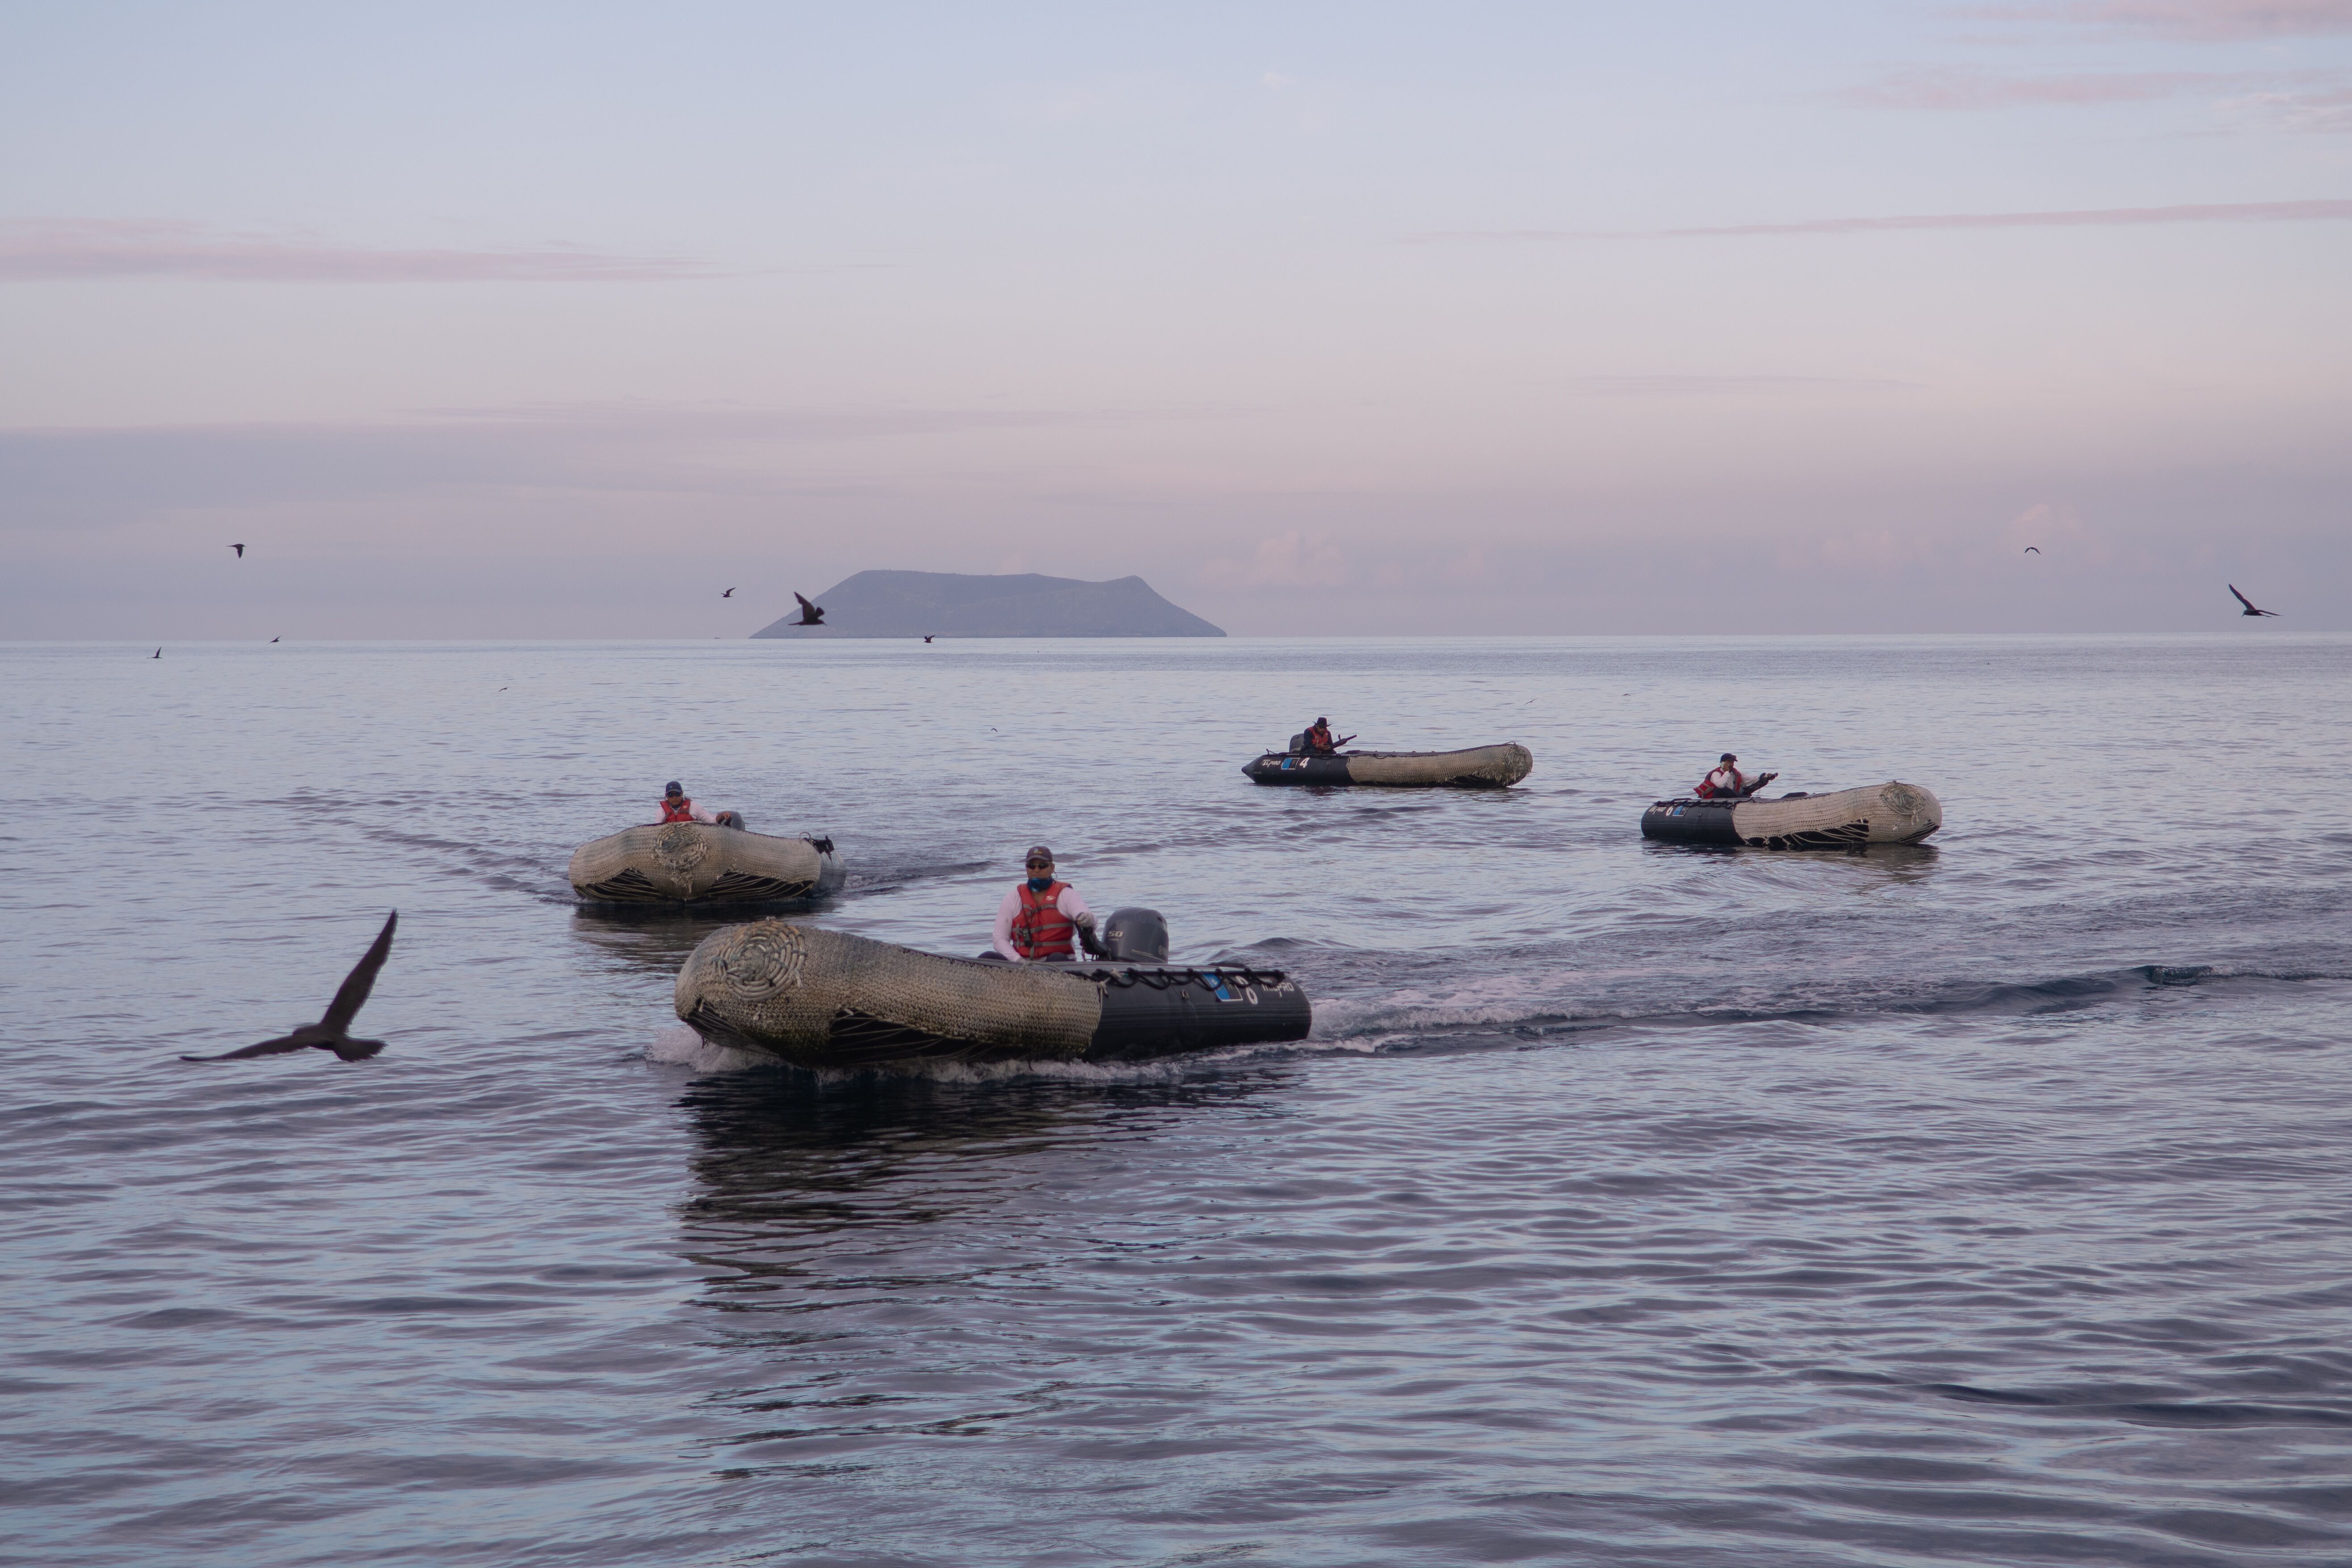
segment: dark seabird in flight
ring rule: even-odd
[[[151,657],[156,659],[160,659],[162,650],[160,646]]]
[[[278,637],[274,636],[270,640],[273,645],[280,641]]]
[[[373,1057],[383,1049],[385,1042],[352,1038],[347,1030],[369,995],[377,974],[388,955],[397,919],[396,909],[389,915],[378,936],[344,980],[320,1022],[297,1026],[288,1035],[212,1057],[183,1056],[182,1060],[204,1062],[239,1060],[309,1048],[330,1050],[346,1063]]]
[[[241,542],[229,546],[236,554],[237,558],[241,560],[246,545]]]
[[[2229,590],[2243,607],[2242,615],[2248,617],[2260,616],[2277,616],[2279,613],[2259,609],[2231,584]]]
[[[721,597],[723,599],[731,597],[732,593],[736,591],[735,587],[731,586],[730,588],[722,592]]]
[[[822,625],[824,610],[796,591],[794,596],[801,607],[801,620],[792,624],[806,626]]]
[[[2041,553],[2037,547],[2029,546],[2024,548],[2023,552],[2030,553]]]
[[[936,634],[930,634],[922,636],[922,641],[926,644],[931,644]]]

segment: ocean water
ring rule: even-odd
[[[0,984],[0,1563],[14,1564],[2300,1564],[2352,1561],[2352,640],[2237,626],[2203,637],[166,646],[0,647],[0,750],[9,778]],[[562,879],[572,846],[639,819],[667,778],[766,829],[830,833],[854,877],[811,921],[939,952],[976,952],[1024,846],[1044,839],[1097,909],[1147,903],[1170,917],[1177,955],[1286,966],[1317,1004],[1306,1043],[1150,1066],[821,1078],[707,1051],[671,1016],[670,976],[709,925],[581,914]],[[1925,847],[1791,856],[1647,846],[1637,816],[1727,749],[1812,791],[1900,777],[1940,795],[1948,826]],[[1380,747],[1525,742],[1537,772],[1508,794],[1270,791],[1237,770],[1319,712]],[[378,1060],[182,1064],[312,1018],[393,906],[402,925],[362,1030],[391,1042]]]

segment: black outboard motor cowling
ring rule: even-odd
[[[1099,938],[1105,958],[1129,963],[1165,963],[1169,958],[1169,938],[1166,921],[1157,910],[1140,908],[1123,908],[1114,910],[1101,924]]]
[[[1289,741],[1286,754],[1293,756],[1301,756],[1306,754],[1307,751],[1306,732],[1302,731],[1293,735]]]

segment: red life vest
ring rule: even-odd
[[[1331,732],[1327,726],[1313,726],[1306,732],[1306,744],[1309,752],[1321,754],[1333,752],[1335,747]]]
[[[1068,886],[1055,879],[1042,894],[1032,890],[1025,879],[1016,889],[1022,906],[1013,921],[1009,932],[1011,943],[1024,960],[1066,959],[1074,957],[1074,922],[1057,908],[1058,897]]]
[[[1745,776],[1736,768],[1718,768],[1713,771],[1695,787],[1694,794],[1699,799],[1714,798],[1720,795],[1736,798],[1744,794],[1747,783]],[[1718,790],[1711,782],[1715,773],[1727,771],[1732,774],[1733,785],[1727,789]]]
[[[663,823],[688,822],[694,820],[692,814],[692,803],[690,798],[680,796],[675,806],[666,795],[660,802]]]

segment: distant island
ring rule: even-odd
[[[1223,630],[1160,597],[1139,575],[1093,583],[1033,574],[982,575],[902,571],[864,571],[812,597],[826,616],[822,626],[802,626],[796,612],[751,635],[757,638],[951,637],[1224,637]]]

